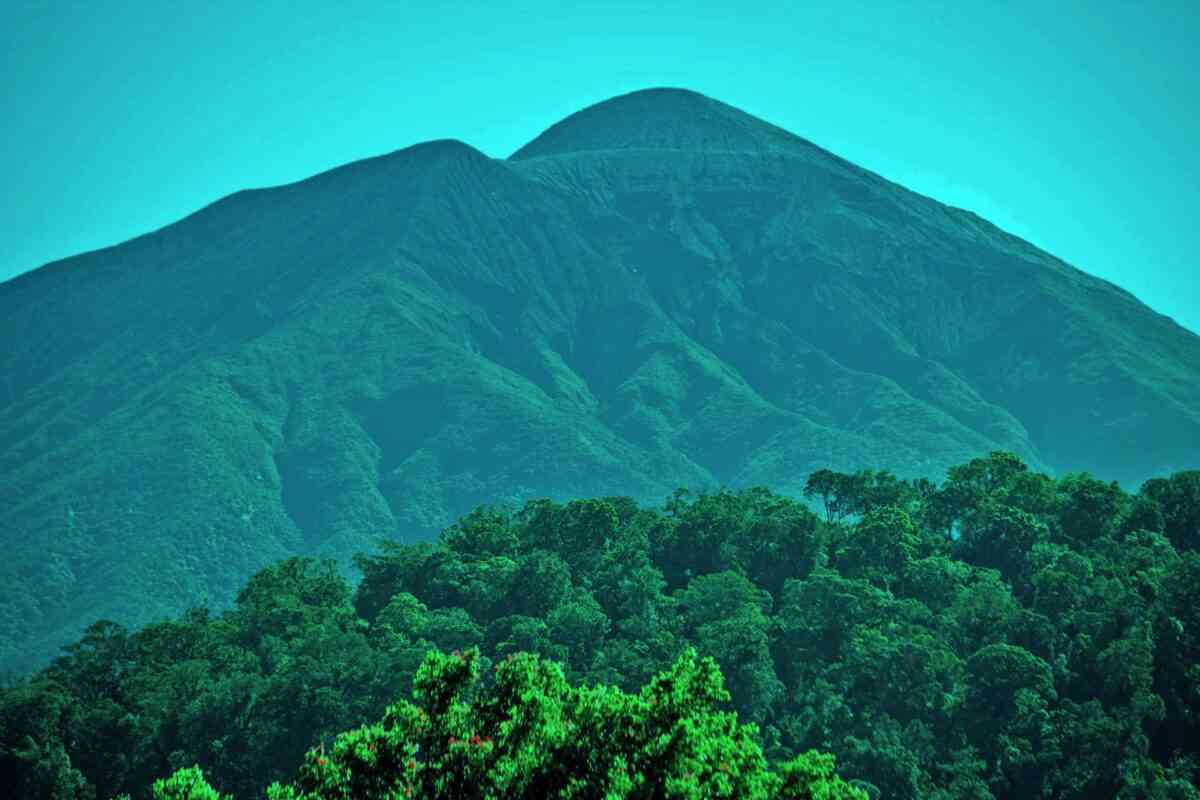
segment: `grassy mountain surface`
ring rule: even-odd
[[[43,663],[98,617],[138,625],[206,600],[222,608],[252,572],[291,554],[333,556],[343,563],[381,537],[426,538],[479,503],[618,494],[658,503],[676,486],[763,485],[796,497],[814,468],[884,467],[904,477],[942,477],[947,466],[993,450],[1012,451],[1036,468],[1056,472],[1085,469],[1130,483],[1195,465],[1200,434],[1200,339],[1114,286],[1065,264],[971,214],[914,194],[758,119],[691,91],[651,90],[616,98],[569,117],[502,162],[453,140],[431,142],[338,168],[295,184],[233,194],[179,222],[121,245],[62,260],[0,285],[0,432],[0,668],[23,670]]]

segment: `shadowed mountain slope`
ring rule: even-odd
[[[338,168],[292,185],[233,194],[179,222],[121,245],[56,262],[0,285],[0,536],[9,556],[0,567],[0,663],[21,670],[43,662],[97,617],[138,625],[205,600],[221,608],[254,570],[294,553],[348,556],[384,536],[427,537],[477,504],[614,493],[658,503],[677,486],[764,485],[796,495],[812,469],[887,468],[903,476],[940,477],[946,467],[998,448],[1013,451],[1039,470],[1086,470],[1129,483],[1196,464],[1200,427],[1200,339],[1118,288],[1079,271],[971,214],[914,194],[765,122],[691,91],[650,89],[598,104],[558,123],[504,162],[458,141],[436,141]]]

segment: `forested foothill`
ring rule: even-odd
[[[293,557],[254,574],[225,614],[199,609],[134,632],[101,620],[45,670],[10,681],[0,695],[0,795],[24,798],[234,798],[549,797],[1095,798],[1194,800],[1200,759],[1200,470],[1147,480],[1135,495],[1083,472],[1054,478],[1033,471],[1007,452],[953,467],[940,485],[877,471],[813,473],[805,486],[811,507],[761,488],[699,494],[677,491],[657,510],[620,497],[479,508],[444,530],[437,543],[382,542],[378,552],[357,556],[362,582],[353,588],[331,563]]]

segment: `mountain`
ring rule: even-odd
[[[0,667],[20,671],[42,664],[98,617],[136,626],[205,601],[223,608],[253,571],[294,553],[348,558],[384,537],[425,538],[478,504],[617,494],[660,503],[674,488],[763,485],[796,496],[813,469],[887,468],[904,477],[941,478],[946,467],[1001,448],[1049,472],[1085,470],[1130,484],[1200,462],[1200,338],[1105,281],[1088,275],[963,210],[917,195],[770,124],[693,91],[654,89],[617,97],[565,118],[504,161],[492,159],[458,140],[434,141],[350,164],[290,185],[235,193],[153,234],[50,264],[0,285],[0,544]]]

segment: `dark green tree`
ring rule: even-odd
[[[1152,479],[1143,484],[1139,494],[1154,501],[1163,515],[1165,533],[1177,549],[1200,550],[1200,470],[1190,470],[1176,473],[1169,477]]]

